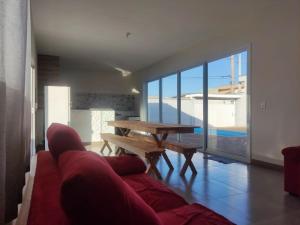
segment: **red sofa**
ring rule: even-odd
[[[291,194],[300,196],[300,146],[296,147],[288,147],[282,150],[282,154],[284,155],[284,189],[285,191],[290,193]]]
[[[146,168],[142,160],[135,156],[103,157],[85,150],[76,131],[69,127],[54,123],[48,130],[47,134],[50,151],[39,152],[37,156],[37,163],[28,221],[28,225],[67,225],[71,224],[80,225],[92,225],[96,224],[115,225],[127,224],[132,225],[204,225],[210,224],[219,225],[233,224],[228,220],[200,204],[189,204],[180,196],[175,193],[160,182],[145,174]],[[72,143],[68,147],[67,142]]]

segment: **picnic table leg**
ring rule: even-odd
[[[196,174],[197,172],[195,167],[192,161],[192,157],[194,153],[195,152],[191,152],[187,153],[184,153],[184,154],[186,160],[180,172],[180,174],[182,177],[185,173],[188,167],[190,167],[191,171],[192,169],[193,174]]]
[[[163,133],[160,139],[156,134],[152,134],[152,135],[158,146],[158,147],[162,147],[163,143],[163,141],[165,141],[167,139],[168,135],[168,133]],[[168,166],[170,170],[174,170],[174,168],[170,160],[165,152],[163,152],[162,155]]]
[[[156,164],[159,158],[159,155],[146,155],[146,158],[150,165],[147,171],[147,173],[149,173],[153,172],[156,176],[158,179],[162,179],[162,177],[159,171],[156,166]]]
[[[127,137],[131,130],[126,128],[122,128],[118,127],[118,128],[122,135],[120,136],[126,136]]]
[[[170,170],[174,170],[174,168],[171,162],[166,153],[167,152],[163,152],[162,155],[168,166]]]
[[[157,134],[151,134],[154,139],[156,142],[158,146],[158,147],[162,147],[163,140],[164,141],[167,139],[168,135],[168,133],[163,133],[160,139]]]
[[[111,154],[112,150],[109,144],[108,145],[108,141],[104,140],[103,146],[102,147],[100,151],[102,154],[106,146],[109,150]]]
[[[118,150],[119,148],[119,156],[127,154],[126,153],[126,152],[124,148],[120,148],[119,146]]]

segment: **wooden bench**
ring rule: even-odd
[[[141,140],[131,137],[122,136],[116,135],[109,133],[102,133],[101,136],[102,140],[103,138],[104,143],[100,151],[102,153],[106,146],[111,152],[112,150],[108,142],[112,143],[118,147],[118,151],[121,147],[121,154],[124,153],[124,149],[128,151],[138,155],[141,157],[146,159],[149,163],[149,167],[147,171],[151,173],[152,172],[160,179],[161,179],[161,175],[156,166],[156,164],[161,154],[165,152],[164,148],[160,148],[153,142],[147,142],[145,141],[141,142]]]
[[[192,161],[193,154],[194,155],[197,151],[197,149],[202,148],[200,145],[187,143],[178,141],[176,140],[166,140],[162,142],[162,146],[163,148],[183,154],[186,160],[180,172],[180,174],[182,177],[185,173],[188,167],[190,167],[190,168],[194,174],[198,173]],[[128,135],[135,138],[146,141],[146,142],[155,143],[155,140],[149,135],[145,135],[140,133],[134,132],[130,132]],[[165,151],[163,155],[163,156],[167,163],[171,163],[166,155]],[[171,169],[170,165],[169,166]]]

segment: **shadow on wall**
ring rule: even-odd
[[[200,114],[196,116],[192,114],[196,111],[194,108],[190,108],[191,114],[181,111],[181,124],[188,125],[193,125],[203,127],[203,119],[200,117],[203,117],[203,113]],[[177,108],[167,103],[163,103],[162,106],[162,121],[163,123],[167,123],[176,124],[177,122]],[[150,121],[155,122],[159,122],[159,103],[148,103],[148,111],[150,114],[148,113],[149,122]],[[222,125],[217,126],[219,125],[208,124],[208,128],[213,130],[214,129],[219,129],[220,127],[224,127],[224,129],[231,127],[232,129],[235,125],[236,124],[232,124],[232,122],[231,118],[228,118],[220,113],[220,120],[214,122],[218,123],[218,122],[222,121]],[[213,112],[220,111],[218,107],[215,111],[214,109]],[[195,113],[198,113],[202,110],[199,110],[199,111]],[[209,113],[211,112],[210,110]]]
[[[163,122],[166,123],[177,123],[177,108],[165,103],[163,103],[162,106]],[[194,116],[190,114],[184,113],[186,112],[181,112],[181,118],[182,124],[190,125],[194,125],[198,126],[203,127],[203,120]],[[159,104],[157,103],[149,103],[148,106],[148,112],[150,112],[150,115],[148,114],[149,121],[153,121],[158,122],[159,113]]]
[[[70,124],[79,134],[81,138],[84,143],[88,143],[99,142],[101,138],[100,139],[100,134],[103,133],[114,133],[114,128],[110,126],[107,125],[107,121],[110,121],[115,120],[115,111],[111,109],[95,109],[91,110],[71,110],[71,119]]]

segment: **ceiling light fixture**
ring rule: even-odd
[[[140,91],[138,89],[134,88],[133,89],[132,87],[131,92],[135,94],[140,94]]]
[[[131,75],[131,71],[125,70],[121,68],[117,67],[114,68],[119,71],[120,71],[123,77],[129,77],[127,76]]]

